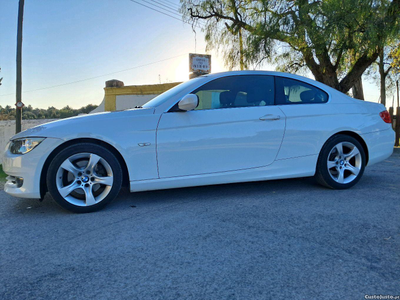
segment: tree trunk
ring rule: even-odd
[[[384,68],[384,54],[383,50],[382,50],[379,56],[379,65],[380,83],[380,92],[381,102],[385,107],[386,105],[386,84],[385,82],[386,76]]]
[[[242,29],[240,28],[238,33],[239,37],[239,43],[240,65],[240,70],[244,70],[244,66],[243,47],[242,33]]]
[[[386,79],[385,75],[382,75],[381,73],[380,80],[380,92],[381,102],[385,107],[386,105],[386,88],[385,79]]]
[[[357,86],[357,81],[361,81],[361,88],[362,86],[361,77],[362,75],[369,66],[377,59],[379,55],[379,54],[378,50],[376,52],[369,56],[365,54],[360,58],[356,61],[352,68],[342,80],[341,79],[339,90],[344,93],[346,93],[353,87]],[[356,92],[355,97],[359,97]],[[362,99],[364,99],[363,97],[362,95]]]
[[[339,83],[338,78],[336,72],[326,72],[321,76],[321,80],[318,80],[316,77],[316,80],[321,82],[333,88],[338,90],[339,88]]]
[[[362,82],[362,78],[360,76],[355,82],[353,87],[352,88],[353,97],[360,100],[364,100],[363,86]]]

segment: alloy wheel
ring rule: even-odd
[[[76,206],[91,206],[97,204],[107,197],[110,192],[114,182],[114,178],[112,169],[110,165],[105,159],[98,155],[93,153],[78,153],[67,158],[60,166],[57,171],[56,186],[59,193],[66,201]]]
[[[362,168],[362,157],[360,151],[353,143],[349,142],[340,142],[332,148],[328,156],[327,164],[328,172],[332,179],[336,182],[342,184],[347,184],[355,180],[360,172]]]

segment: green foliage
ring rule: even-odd
[[[7,176],[4,172],[2,168],[2,166],[0,163],[0,182],[4,182]]]
[[[392,59],[391,66],[393,69],[395,73],[400,74],[400,42],[399,42],[396,47],[393,48],[389,55],[390,58]]]
[[[22,118],[26,120],[29,119],[45,119],[66,118],[79,115],[80,114],[84,114],[88,113],[93,110],[98,106],[90,104],[79,109],[74,109],[68,106],[61,109],[57,109],[53,107],[49,107],[46,109],[42,109],[34,108],[30,105],[23,108],[22,113]],[[0,106],[0,120],[11,120],[15,119],[15,109],[9,105],[4,107]]]
[[[203,25],[208,49],[216,49],[221,50],[226,60],[226,64],[231,68],[237,67],[239,63],[238,33],[242,29],[243,41],[243,49],[242,54],[247,66],[255,65],[264,60],[275,63],[280,71],[298,72],[305,69],[311,71],[316,79],[342,91],[347,92],[361,76],[366,69],[376,60],[381,49],[386,45],[387,41],[400,32],[400,22],[398,16],[400,12],[400,0],[263,0],[181,0],[181,11],[187,21],[192,21],[194,25]]]

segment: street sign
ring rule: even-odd
[[[24,106],[23,102],[19,101],[17,102],[15,103],[17,104],[15,104],[18,109],[22,109]]]
[[[207,74],[211,72],[211,55],[205,55],[189,53],[189,72],[199,73],[203,74]]]

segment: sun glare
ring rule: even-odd
[[[189,78],[189,61],[188,57],[183,57],[177,66],[175,70],[175,80],[176,82],[187,81]]]

